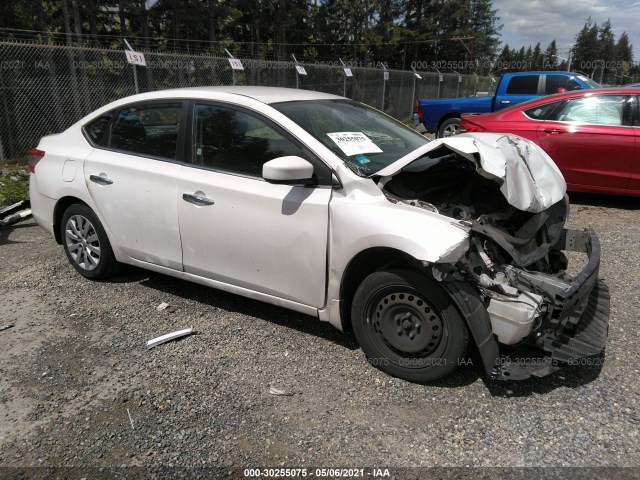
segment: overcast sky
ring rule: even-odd
[[[493,6],[498,10],[499,24],[503,24],[501,40],[512,48],[533,45],[540,41],[543,51],[555,37],[559,48],[569,48],[573,43],[576,35],[583,26],[589,16],[599,25],[610,18],[616,40],[622,32],[626,31],[634,48],[634,60],[640,60],[640,0],[493,0]]]

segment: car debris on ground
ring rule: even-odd
[[[271,386],[270,385],[269,394],[277,396],[292,396],[295,394],[292,392],[290,392]]]
[[[191,335],[193,332],[193,327],[189,327],[189,328],[172,332],[155,338],[150,340],[146,344],[148,349],[150,349],[161,344],[168,342],[172,340],[180,338],[184,336]]]
[[[4,227],[9,226],[30,217],[32,213],[30,206],[30,202],[28,200],[24,200],[0,209],[0,227]]]

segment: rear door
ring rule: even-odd
[[[636,150],[636,135],[631,124],[632,100],[630,95],[594,95],[572,98],[552,113],[550,117],[539,125],[538,132],[539,143],[560,168],[568,184],[578,188],[593,190],[625,190],[628,186]]]
[[[506,87],[500,86],[499,91],[496,97],[495,102],[494,110],[497,111],[507,107],[513,105],[532,99],[539,95],[541,87],[541,75],[518,75],[510,78]]]
[[[137,103],[115,112],[108,138],[101,140],[89,157],[84,161],[84,172],[85,180],[100,217],[112,235],[112,241],[128,255],[135,259],[175,269],[182,270],[182,257],[177,210],[177,180],[180,170],[179,140],[183,126],[183,103],[179,101]]]

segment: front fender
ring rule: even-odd
[[[468,229],[452,219],[426,210],[400,203],[394,204],[383,197],[371,202],[348,202],[332,201],[330,209],[331,225],[331,249],[336,255],[336,263],[344,265],[359,252],[376,247],[392,248],[404,252],[421,261],[432,263],[455,263],[467,251],[469,244],[469,236]]]
[[[403,204],[393,204],[378,190],[377,196],[372,193],[378,188],[372,183],[372,192],[356,190],[349,195],[344,195],[344,191],[335,193],[330,204],[330,219],[327,297],[328,302],[325,309],[319,310],[319,318],[332,323],[338,329],[342,328],[340,309],[340,286],[345,270],[352,259],[362,252],[372,248],[380,247],[393,249],[407,254],[420,261],[432,263],[454,263],[465,254],[469,247],[469,230],[450,218],[416,207]]]

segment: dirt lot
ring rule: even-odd
[[[430,385],[418,385],[391,378],[368,365],[352,337],[303,315],[131,267],[111,281],[98,283],[82,279],[67,262],[61,248],[31,221],[0,231],[0,325],[16,324],[0,333],[0,468],[0,477],[34,474],[28,467],[79,467],[71,478],[96,478],[96,467],[117,467],[121,474],[146,471],[122,467],[174,467],[168,477],[195,467],[220,468],[222,473],[245,467],[499,467],[636,467],[615,472],[632,479],[640,475],[639,381],[640,200],[576,195],[572,197],[572,227],[593,225],[604,244],[601,273],[610,287],[612,297],[609,339],[605,363],[568,368],[545,378],[516,383],[485,381],[477,358],[474,365],[462,367],[452,378]],[[145,341],[158,335],[192,325],[198,334],[146,351]],[[290,390],[294,396],[270,396],[269,386]],[[162,301],[171,304],[164,312],[155,309]]]

